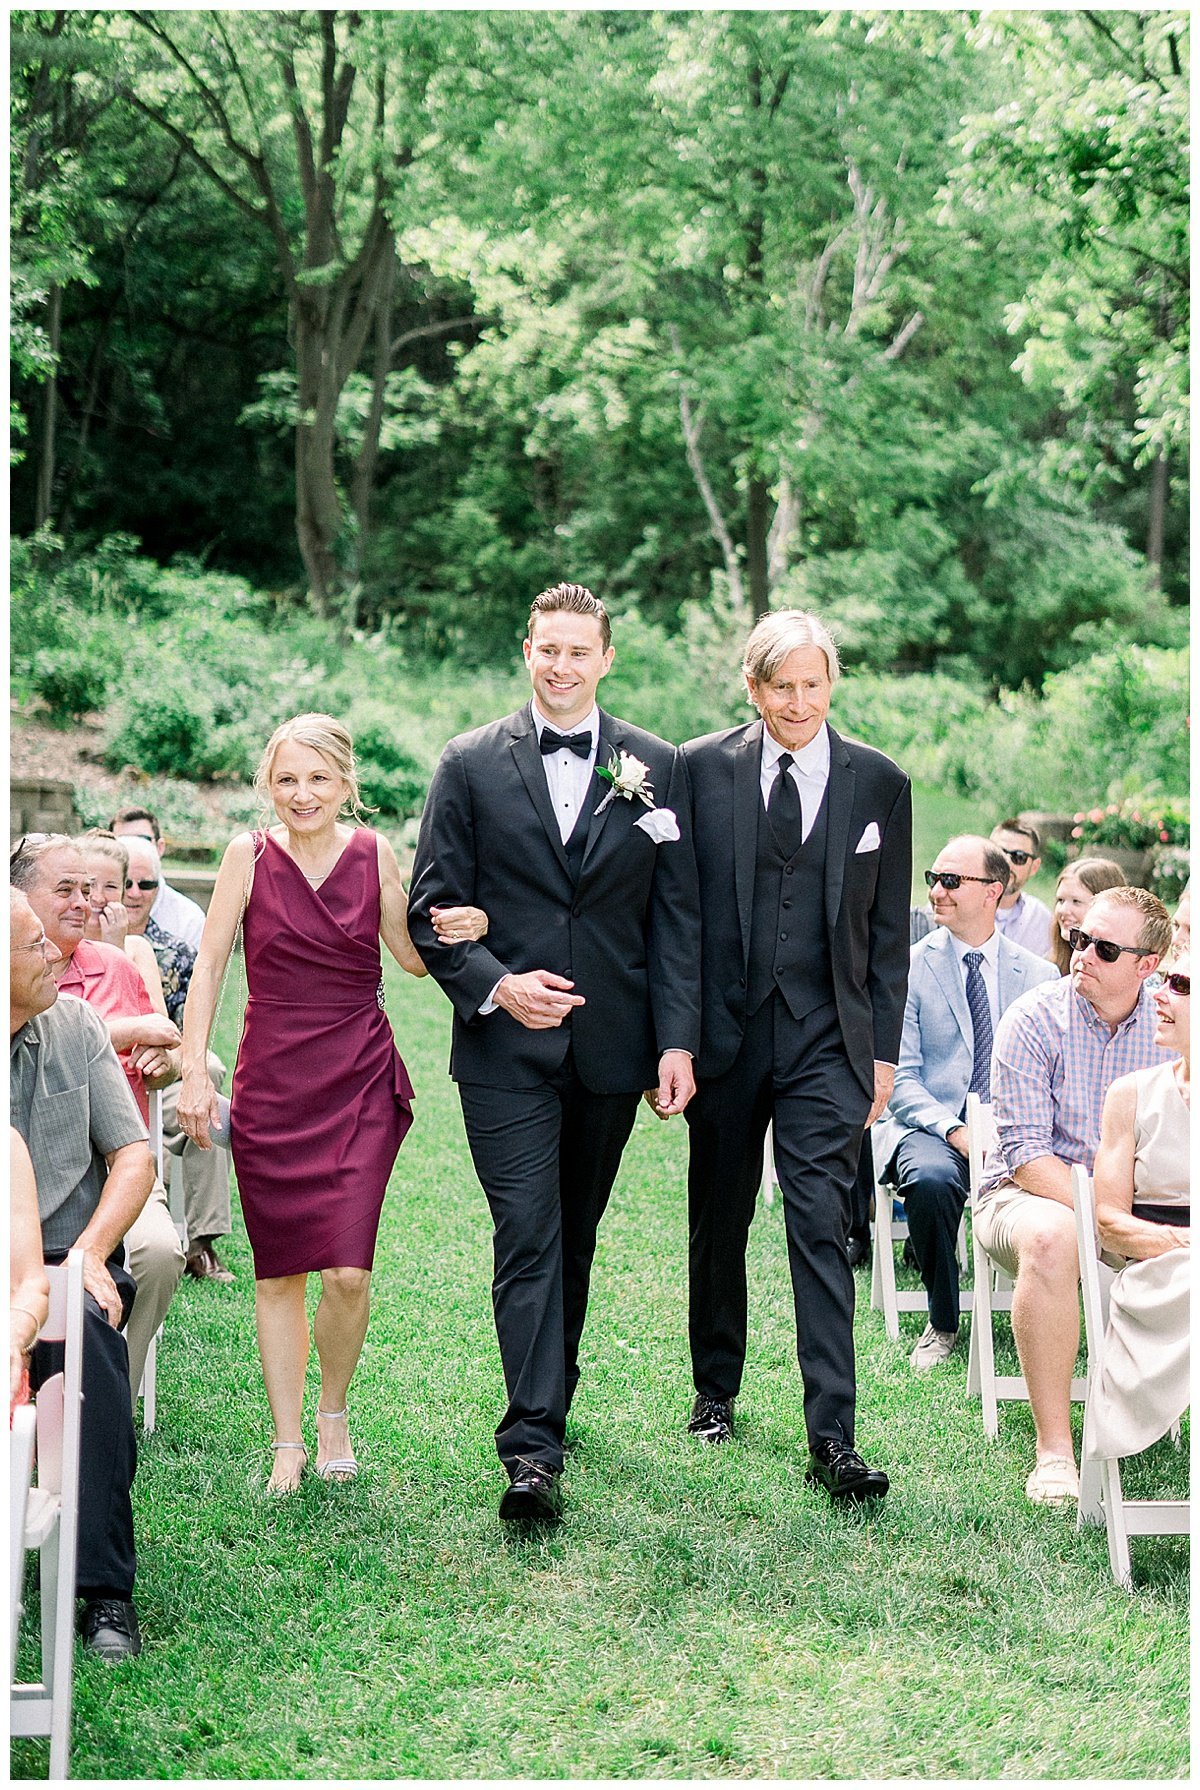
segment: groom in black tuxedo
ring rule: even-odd
[[[604,605],[582,586],[562,583],[534,599],[524,649],[534,697],[520,712],[450,741],[432,780],[420,828],[409,908],[410,932],[425,962],[454,1005],[451,1075],[457,1080],[470,1150],[494,1223],[493,1305],[509,1401],[495,1440],[511,1480],[499,1510],[502,1518],[550,1521],[558,1515],[565,1417],[579,1377],[578,1356],[597,1232],[644,1089],[663,1118],[684,1110],[694,1090],[692,1057],[699,1047],[699,912],[683,762],[674,747],[597,709],[596,692],[614,657]],[[464,902],[486,910],[490,931],[478,942],[439,945],[430,920],[431,909]]]
[[[889,1099],[900,1045],[907,984],[911,863],[911,791],[906,775],[879,751],[841,739],[825,719],[839,668],[835,645],[820,621],[798,610],[764,616],[748,640],[742,671],[759,720],[685,745],[702,910],[702,1042],[689,1124],[690,1340],[696,1396],[689,1430],[709,1443],[728,1440],[745,1358],[747,1325],[746,1249],[769,1123],[784,1207],[810,1459],[808,1476],[836,1497],[871,1498],[887,1493],[887,1475],[868,1467],[855,1450],[854,1283],[846,1242],[863,1133]]]

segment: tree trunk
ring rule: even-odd
[[[41,438],[36,493],[35,526],[39,529],[52,519],[55,467],[58,399],[57,394],[57,367],[61,336],[62,288],[57,282],[50,286],[47,302],[47,335],[53,362],[43,389]]]
[[[746,570],[748,594],[751,609],[756,617],[767,610],[769,598],[768,563],[768,539],[770,524],[770,503],[766,480],[756,475],[750,478],[747,491],[746,516]]]
[[[1166,510],[1169,484],[1167,456],[1161,451],[1152,463],[1146,546],[1146,556],[1149,563],[1152,584],[1158,589],[1161,585]]]
[[[382,278],[374,327],[374,359],[371,406],[365,423],[363,440],[352,470],[351,483],[351,503],[356,524],[352,552],[352,572],[351,609],[347,609],[347,628],[354,628],[358,622],[356,589],[360,582],[370,531],[370,509],[378,458],[388,375],[391,368],[392,348],[391,338],[395,276],[395,248],[389,252]]]
[[[295,443],[297,538],[316,612],[325,619],[333,614],[345,584],[337,550],[342,530],[342,514],[334,467],[334,426],[338,394],[333,368],[337,347],[333,318],[327,314],[335,308],[305,293],[296,309],[296,357],[298,381],[298,414]]]

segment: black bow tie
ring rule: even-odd
[[[544,756],[562,749],[568,750],[582,758],[590,757],[593,749],[592,736],[587,732],[563,735],[546,726],[540,734],[540,750]]]

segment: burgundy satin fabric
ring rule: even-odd
[[[376,835],[360,828],[320,888],[314,891],[296,864],[270,835],[255,835],[259,850],[243,930],[249,1000],[232,1088],[230,1121],[232,1153],[257,1278],[280,1277],[335,1266],[371,1267],[384,1193],[398,1150],[412,1122],[412,1087],[381,1006],[380,901]]]

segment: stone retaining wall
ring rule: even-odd
[[[30,832],[73,833],[79,829],[80,821],[74,806],[74,786],[68,781],[40,778],[13,778],[10,785],[10,842]]]

